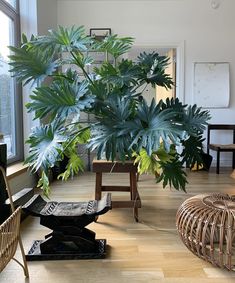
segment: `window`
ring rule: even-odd
[[[12,162],[21,159],[22,155],[22,117],[21,113],[22,109],[20,87],[16,83],[15,79],[11,77],[9,72],[8,57],[10,52],[7,46],[11,45],[15,45],[18,43],[19,33],[19,23],[18,4],[18,0],[0,0],[0,24],[1,28],[0,45],[0,137],[1,141],[7,144],[7,154],[8,162]]]
[[[19,1],[15,0],[5,0],[6,2],[10,4],[10,5],[16,9],[18,3],[17,2]]]

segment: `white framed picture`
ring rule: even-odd
[[[199,107],[208,108],[225,108],[229,107],[230,92],[229,73],[229,63],[219,62],[195,62],[194,65],[194,78],[193,93],[194,101]]]

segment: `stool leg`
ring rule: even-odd
[[[95,200],[101,200],[102,190],[102,172],[96,172],[96,177],[95,192]],[[98,216],[95,217],[95,222],[99,221],[98,220]]]
[[[136,175],[137,181],[138,183],[140,175],[139,171]]]
[[[133,211],[134,217],[136,222],[138,222],[138,208],[137,204],[138,198],[137,186],[137,182],[136,173],[134,172],[130,172],[130,186],[131,196],[131,200],[134,201]]]
[[[96,174],[96,178],[95,193],[95,200],[99,200],[101,199],[102,183],[102,174],[101,172],[97,172]]]
[[[130,171],[129,175],[130,179],[130,199],[133,200],[133,196],[132,183],[132,175]]]

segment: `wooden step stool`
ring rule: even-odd
[[[119,162],[115,162],[104,160],[93,160],[93,170],[96,174],[95,198],[95,199],[100,200],[103,191],[107,192],[107,191],[111,192],[115,191],[126,192],[130,192],[130,200],[122,201],[112,201],[112,208],[129,208],[129,207],[133,208],[133,214],[134,218],[138,223],[138,210],[141,206],[141,202],[137,188],[137,165],[132,162],[134,161],[126,161],[125,163]],[[129,173],[130,177],[130,186],[109,185],[109,186],[102,185],[102,173]]]

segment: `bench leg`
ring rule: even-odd
[[[219,174],[220,166],[220,152],[218,149],[217,154],[217,163],[216,170],[216,174]]]

